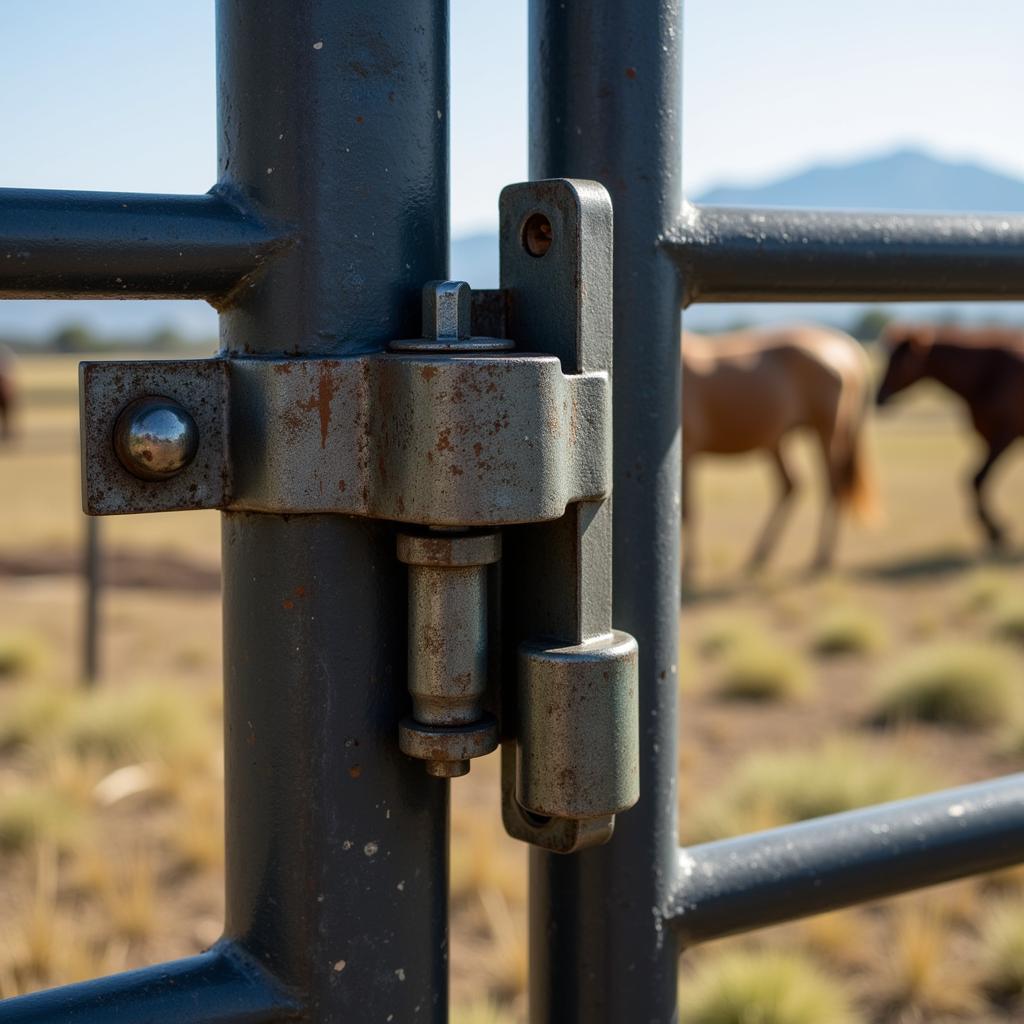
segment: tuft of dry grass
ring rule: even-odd
[[[811,688],[811,678],[807,664],[799,653],[784,646],[766,635],[751,632],[729,647],[723,655],[713,682],[713,692],[719,697],[738,700],[771,701],[793,700],[806,697]]]
[[[867,609],[848,604],[826,609],[813,629],[811,644],[813,652],[821,656],[862,655],[874,653],[883,647],[886,639],[884,626],[876,614]]]
[[[218,782],[208,779],[196,778],[180,789],[178,800],[178,815],[171,837],[171,842],[182,867],[191,871],[202,871],[222,868],[224,863],[224,817],[223,788]]]
[[[692,976],[684,977],[681,987],[681,1024],[834,1024],[855,1024],[862,1020],[837,980],[828,976],[809,959],[793,952],[763,949],[748,950],[740,949],[703,956]]]
[[[887,941],[881,950],[876,968],[873,993],[886,1008],[884,1019],[930,1020],[947,1014],[964,1015],[975,1020],[984,1002],[977,992],[977,976],[969,965],[951,950],[951,932],[945,925],[941,909],[928,900],[897,904],[892,910],[886,930]]]
[[[488,999],[461,1006],[457,1005],[452,1007],[451,1016],[451,1024],[515,1024],[515,1018],[501,1009],[498,1005]]]
[[[177,762],[203,762],[209,749],[211,731],[196,703],[186,695],[172,688],[153,685],[139,685],[131,688],[98,692],[77,703],[67,727],[67,743],[80,755],[101,757],[111,762],[142,761],[153,758]]]
[[[976,643],[948,642],[921,647],[899,659],[881,679],[872,714],[873,720],[886,723],[915,720],[972,728],[986,728],[1009,720],[1016,706],[1015,684],[1016,668],[1011,657],[1003,650]]]
[[[1020,644],[1024,642],[1024,596],[1018,595],[1008,595],[996,603],[992,610],[991,633],[997,639]]]
[[[1019,896],[1012,900],[991,905],[982,918],[980,928],[982,947],[982,977],[985,989],[1000,999],[1018,999],[1024,995],[1024,900]]]
[[[7,633],[0,636],[0,681],[19,679],[30,675],[40,667],[45,659],[45,646],[41,638],[34,634],[26,633]]]
[[[110,923],[117,934],[130,941],[142,941],[152,936],[158,924],[158,907],[156,869],[152,852],[141,847],[128,854],[118,858],[117,869],[108,876],[107,883],[100,890],[101,899]]]
[[[1006,575],[992,568],[984,568],[974,571],[964,582],[959,603],[962,610],[969,614],[987,613],[1009,598],[1011,591],[1011,584]]]
[[[54,787],[36,783],[0,793],[0,850],[11,852],[23,851],[44,843],[63,849],[69,848],[80,836],[84,823],[78,808]]]
[[[939,784],[931,773],[898,752],[839,738],[814,749],[777,753],[755,753],[739,763],[731,776],[683,816],[684,830],[690,841],[703,841],[735,835],[903,798],[935,788]]]
[[[58,734],[68,721],[76,698],[74,693],[66,688],[45,683],[18,686],[5,702],[0,720],[0,747],[5,749],[16,746],[42,745]]]
[[[489,889],[497,890],[510,906],[525,905],[527,893],[527,863],[523,845],[508,838],[491,818],[463,812],[461,810],[453,816],[450,850],[451,893],[454,901],[465,901],[471,899],[478,893]]]

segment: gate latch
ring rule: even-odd
[[[286,514],[339,513],[397,522],[397,557],[408,566],[409,635],[408,664],[411,713],[397,728],[400,748],[442,779],[467,773],[470,760],[501,745],[503,823],[511,835],[554,851],[570,852],[610,839],[615,817],[639,798],[637,656],[635,640],[611,628],[611,477],[612,211],[608,193],[597,183],[561,179],[508,186],[501,194],[501,289],[475,293],[463,282],[430,282],[423,289],[423,337],[393,341],[385,351],[338,358],[262,359],[220,355],[210,360],[83,363],[81,373],[84,507],[91,515],[206,508]]]

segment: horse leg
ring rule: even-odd
[[[827,485],[827,491],[825,495],[818,544],[815,556],[811,564],[811,572],[818,572],[828,569],[832,563],[838,532],[838,509],[844,469],[841,465],[837,465],[832,450],[832,439],[827,433],[821,433],[821,442]]]
[[[764,564],[774,547],[788,514],[796,487],[794,479],[789,471],[779,446],[769,450],[779,476],[780,486],[778,497],[747,563],[747,571],[757,570]]]
[[[995,463],[1011,444],[1013,438],[1000,438],[989,442],[989,451],[983,463],[972,479],[971,484],[974,496],[975,512],[986,534],[991,547],[997,549],[1002,547],[1005,539],[1004,530],[993,518],[989,512],[984,497],[984,484]]]

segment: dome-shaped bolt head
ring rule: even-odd
[[[119,415],[114,430],[114,448],[119,460],[128,472],[141,479],[151,481],[165,480],[178,474],[190,464],[196,455],[199,443],[199,432],[193,417],[176,401],[162,396],[148,396],[131,402]]]

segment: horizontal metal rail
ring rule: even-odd
[[[151,967],[17,997],[0,1002],[0,1023],[12,1024],[98,1024],[115,1021],[119,1024],[274,1024],[299,1016],[299,1005],[252,960],[234,944],[225,942],[202,954]]]
[[[1024,215],[923,214],[685,206],[679,222],[662,243],[678,264],[685,284],[683,304],[719,302],[811,302],[877,300],[1024,300]]]
[[[825,817],[781,828],[679,850],[679,887],[669,913],[683,947],[705,941],[901,893],[1024,862],[1024,773],[915,798]]]
[[[287,239],[220,192],[194,196],[9,189],[0,189],[0,298],[197,298],[219,303],[277,249],[287,244]]]

